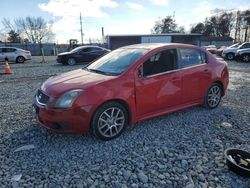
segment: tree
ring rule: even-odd
[[[232,13],[229,13],[223,12],[221,13],[213,16],[209,18],[205,18],[207,19],[202,24],[201,22],[192,27],[190,32],[193,33],[200,33],[206,36],[230,36],[230,31],[232,30],[233,24],[233,18]]]
[[[14,20],[14,22],[12,22],[8,19],[4,18],[2,21],[2,23],[8,32],[10,32],[12,30],[20,36],[22,36],[22,38],[25,38],[32,43],[37,44],[35,43],[41,44],[45,41],[47,42],[52,40],[54,37],[54,33],[52,32],[52,28],[53,24],[54,23],[45,21],[42,17],[29,17],[29,16],[25,18],[19,18]]]
[[[15,24],[25,35],[28,39],[30,41],[33,43],[37,43],[41,44],[43,40],[47,39],[45,38],[52,35],[52,26],[53,24],[46,21],[41,17],[36,17],[38,18],[32,17],[27,17],[25,18],[20,18],[15,20]]]
[[[153,30],[152,28],[152,33],[158,34],[169,33],[174,33],[179,32],[177,28],[177,24],[176,24],[174,19],[170,16],[167,16],[166,18],[156,21]]]
[[[199,23],[192,27],[191,28],[190,32],[193,33],[198,33],[203,34],[205,30],[205,25],[204,24],[200,22],[201,23]]]
[[[217,28],[216,32],[217,36],[230,36],[230,31],[232,30],[233,24],[233,17],[232,13],[227,13],[225,12],[221,14],[222,15],[217,16],[216,20],[217,22]]]
[[[250,38],[249,27],[250,29],[250,10],[245,10],[247,11],[243,12],[243,14],[242,14],[245,26],[245,28],[244,26],[245,30],[244,41],[248,41],[246,40]]]
[[[9,42],[14,43],[20,43],[21,42],[21,38],[18,33],[17,33],[13,30],[12,30],[7,34],[9,35],[7,39]]]

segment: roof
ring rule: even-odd
[[[193,45],[188,44],[176,43],[141,43],[143,44],[138,44],[132,45],[121,47],[122,48],[132,48],[130,49],[135,48],[148,49],[150,50],[161,47],[173,46],[176,47],[196,47]]]
[[[107,37],[145,37],[160,36],[202,36],[202,34],[198,33],[189,33],[191,34],[183,33],[167,33],[165,34],[133,34],[117,35],[107,35]]]
[[[233,41],[233,38],[228,36],[223,36],[219,37],[215,36],[201,36],[200,40],[203,41]]]

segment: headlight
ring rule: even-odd
[[[76,90],[72,90],[65,93],[60,97],[59,98],[56,102],[55,104],[55,108],[69,108],[73,105],[72,104],[74,101],[83,91],[82,89],[78,89]]]

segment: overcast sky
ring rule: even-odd
[[[188,30],[192,24],[202,21],[207,17],[211,15],[214,9],[237,9],[244,10],[250,7],[250,0],[168,0],[146,0],[142,1],[136,0],[22,0],[1,0],[0,5],[1,9],[0,20],[4,18],[14,19],[20,17],[33,16],[37,17],[40,16],[47,20],[52,20],[54,23],[53,30],[56,34],[56,42],[65,43],[70,39],[78,39],[80,42],[80,31],[79,16],[81,11],[83,18],[83,29],[85,42],[90,38],[101,38],[101,28],[104,27],[105,35],[116,34],[150,34],[156,20],[175,13],[175,17],[177,24],[184,27]]]

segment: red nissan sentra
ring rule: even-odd
[[[168,44],[141,44],[123,47],[113,51],[84,68],[65,73],[48,79],[42,85],[36,92],[34,104],[39,122],[45,127],[51,130],[59,132],[76,133],[83,133],[91,130],[94,136],[100,139],[108,140],[119,136],[126,126],[135,124],[136,122],[183,109],[189,107],[199,105],[203,105],[208,108],[212,109],[218,106],[227,89],[229,77],[227,65],[224,61],[220,61],[208,52],[196,46],[191,45],[170,43]]]

